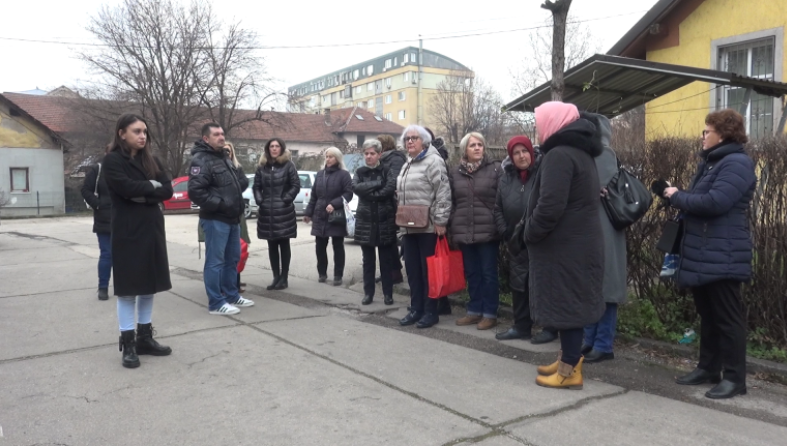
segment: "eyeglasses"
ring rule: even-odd
[[[420,136],[408,136],[404,138],[405,143],[406,142],[411,142],[409,141],[415,142],[420,139]]]
[[[702,133],[703,139],[707,134],[712,133],[716,133],[716,131],[714,130],[703,130]]]

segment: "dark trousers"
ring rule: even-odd
[[[512,290],[512,299],[514,318],[514,325],[520,332],[528,334],[532,331],[533,322],[530,311],[529,294],[528,289],[522,292],[514,290]]]
[[[584,335],[584,328],[576,328],[574,329],[564,329],[558,330],[562,352],[561,361],[572,366],[576,366],[579,362],[582,356],[581,351],[581,347]]]
[[[738,384],[745,383],[746,377],[746,327],[743,314],[741,295],[741,283],[737,281],[722,280],[691,289],[698,313],[701,318],[701,324],[700,355],[698,367],[712,373],[723,371],[723,378]]]
[[[459,244],[463,257],[464,269],[469,295],[469,301],[467,305],[467,315],[480,316],[496,320],[499,304],[499,284],[497,263],[500,243],[496,241],[491,242],[468,244]]]
[[[334,277],[342,278],[345,265],[345,258],[344,237],[331,237],[334,263]],[[317,270],[320,276],[327,276],[328,261],[327,250],[329,239],[328,237],[316,237]]]
[[[395,243],[391,245],[379,248],[382,249],[384,248],[390,251],[389,256],[391,269],[392,273],[396,272],[401,273],[403,266],[400,257],[400,250],[398,245]],[[382,276],[382,269],[381,274]]]
[[[100,250],[100,254],[98,264],[98,289],[108,289],[112,268],[111,239],[111,233],[96,233]]]
[[[275,276],[279,276],[280,272],[287,273],[289,269],[291,258],[291,254],[290,239],[280,239],[278,240],[268,240],[268,252],[272,270]]]
[[[376,253],[378,254],[380,267],[382,288],[384,296],[392,296],[393,292],[393,279],[390,273],[392,271],[390,258],[392,253],[390,246],[382,246],[378,247],[372,246],[362,245],[363,278],[364,284],[364,294],[373,298],[375,293]],[[384,273],[389,272],[389,274]]]
[[[405,267],[410,288],[411,298],[411,310],[422,314],[425,313],[436,314],[438,300],[428,298],[428,275],[426,258],[434,255],[437,236],[435,233],[420,233],[416,234],[408,234],[403,236],[404,255]]]

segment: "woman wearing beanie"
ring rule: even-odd
[[[560,337],[561,351],[555,364],[538,367],[537,384],[544,387],[578,389],[583,387],[581,348],[585,326],[599,321],[605,310],[602,288],[604,269],[604,255],[603,238],[599,213],[600,187],[594,159],[604,151],[596,127],[590,122],[580,117],[575,105],[552,101],[535,108],[536,128],[543,157],[528,206],[524,236],[530,261],[529,286],[532,316],[537,324],[557,328]]]
[[[349,202],[353,197],[352,179],[343,162],[343,156],[340,150],[334,146],[326,150],[324,168],[316,174],[308,206],[304,214],[304,222],[308,223],[312,222],[312,229],[311,234],[316,237],[317,268],[320,282],[326,282],[328,265],[327,246],[330,238],[332,242],[334,261],[334,278],[332,284],[337,287],[342,284],[345,261],[344,236],[347,236],[346,222],[342,220],[338,222],[329,222],[329,216],[335,211],[344,211],[344,200]]]
[[[525,214],[536,177],[539,162],[536,158],[531,140],[526,135],[514,136],[506,145],[508,156],[502,163],[503,175],[498,186],[494,214],[497,229],[508,249],[510,270],[509,283],[512,293],[514,324],[508,331],[496,334],[497,340],[530,339],[533,323],[530,313],[530,302],[528,290],[528,281],[529,259],[521,232],[514,235],[514,230]]]

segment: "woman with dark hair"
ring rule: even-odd
[[[396,141],[393,136],[385,134],[380,134],[377,138],[382,146],[382,154],[379,161],[385,171],[390,173],[393,178],[396,179],[405,163],[407,158],[406,154],[402,151],[397,149]],[[389,257],[392,272],[391,272],[393,284],[398,284],[403,282],[402,270],[403,266],[400,257],[398,244],[393,244],[384,248],[390,250]],[[381,277],[376,278],[376,282],[381,282],[382,272],[381,270]],[[394,200],[394,215],[396,211],[396,200]]]
[[[273,281],[266,289],[271,290],[282,290],[288,288],[288,275],[291,257],[290,239],[297,238],[297,224],[295,210],[293,203],[300,190],[300,181],[291,154],[286,148],[285,142],[278,138],[273,138],[266,143],[256,171],[253,188],[254,197],[258,207],[257,235],[259,239],[267,240],[269,258],[273,275]]]
[[[748,216],[749,206],[754,194],[757,180],[752,159],[746,154],[743,145],[748,141],[743,117],[734,110],[726,109],[706,115],[702,150],[697,171],[688,189],[684,191],[674,187],[667,187],[663,193],[673,207],[681,210],[683,229],[677,280],[679,286],[691,289],[701,322],[700,352],[698,365],[694,371],[677,379],[679,385],[697,385],[709,382],[718,384],[704,395],[709,398],[720,399],[746,394],[746,327],[741,300],[741,283],[750,281],[752,273],[752,244]]]
[[[605,310],[602,288],[604,269],[604,242],[599,213],[600,185],[594,159],[604,151],[597,129],[590,121],[581,118],[576,106],[552,100],[535,108],[536,129],[543,157],[528,205],[524,235],[529,257],[529,285],[531,313],[535,322],[544,327],[552,327],[558,330],[561,346],[557,361],[550,365],[538,367],[537,385],[554,388],[583,389],[581,348],[585,326],[599,321]]]
[[[109,300],[108,289],[112,268],[111,239],[111,210],[112,204],[102,167],[103,159],[87,172],[81,190],[81,194],[84,200],[93,211],[93,231],[96,235],[99,243],[100,254],[98,262],[98,288],[97,295],[99,300]],[[111,145],[107,145],[105,155],[111,149]]]
[[[347,234],[346,221],[341,219],[333,222],[330,217],[335,211],[344,214],[344,201],[352,201],[353,191],[352,179],[343,162],[343,155],[337,147],[332,147],[325,150],[325,167],[316,174],[310,197],[309,203],[304,213],[304,222],[308,223],[312,222],[312,229],[311,233],[315,238],[318,276],[321,283],[327,282],[327,273],[328,263],[327,248],[330,238],[332,243],[334,263],[334,276],[332,284],[336,286],[341,286],[345,263],[345,257],[344,238]]]
[[[152,312],[154,294],[171,289],[164,218],[158,204],[172,197],[173,191],[170,179],[161,163],[152,154],[146,122],[139,116],[125,113],[117,122],[111,151],[104,159],[103,168],[112,203],[111,233],[114,294],[118,296],[117,309],[121,334],[119,348],[123,352],[122,361],[123,367],[134,368],[140,365],[138,355],[165,356],[171,354],[172,350],[153,339]],[[135,308],[137,329],[135,338]]]

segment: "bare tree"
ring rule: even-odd
[[[232,24],[223,34],[224,24],[215,21],[210,3],[205,0],[192,0],[186,7],[176,0],[125,0],[116,7],[105,6],[92,18],[87,30],[103,44],[100,50],[81,52],[79,57],[102,76],[85,90],[87,97],[104,99],[127,106],[126,111],[140,113],[149,123],[152,142],[157,153],[164,158],[171,173],[176,177],[183,172],[188,150],[201,122],[210,119],[217,121],[229,131],[249,120],[262,119],[263,64],[251,51],[257,40],[255,34]],[[253,102],[257,110],[239,117],[236,112],[245,102]]]
[[[456,144],[467,132],[476,131],[483,133],[490,144],[498,144],[505,136],[506,121],[502,112],[503,101],[499,93],[481,79],[468,77],[456,72],[437,85],[437,91],[429,100],[429,112],[432,119],[438,126],[437,132],[441,134],[451,142]]]
[[[551,95],[553,101],[561,101],[563,97],[564,87],[564,77],[565,61],[564,54],[566,27],[569,10],[572,0],[545,0],[541,7],[551,11],[553,18],[552,67]]]

